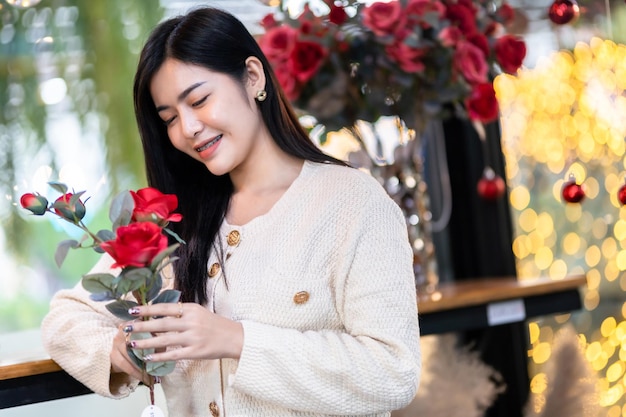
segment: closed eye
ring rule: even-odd
[[[199,100],[195,102],[192,103],[192,107],[197,107],[204,103],[208,97],[208,96],[209,95],[205,96]]]
[[[176,118],[176,116],[174,116],[166,120],[163,120],[164,124],[167,126],[169,126]]]

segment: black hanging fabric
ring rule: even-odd
[[[476,186],[483,173],[484,167],[488,165],[505,180],[505,162],[500,139],[500,128],[497,122],[485,125],[485,141],[481,140],[474,126],[468,121],[456,117],[443,121],[443,131],[452,199],[452,209],[449,222],[443,230],[433,233],[439,267],[442,272],[443,281],[473,278],[516,276],[516,264],[512,250],[513,232],[508,193],[496,201],[486,201],[478,195]],[[502,416],[521,417],[529,392],[529,382],[527,360],[529,340],[525,322],[492,327],[482,330],[466,332],[460,335],[461,343],[470,345],[479,352],[483,361],[493,367],[502,375],[506,388],[487,412],[486,417]],[[434,149],[431,139],[427,146],[426,155],[426,175],[432,202],[433,217],[438,218],[441,208],[441,196],[437,194],[442,182],[446,182],[428,162],[433,155]]]

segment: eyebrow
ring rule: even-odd
[[[184,100],[193,90],[200,86],[204,84],[206,82],[199,82],[194,84],[193,84],[187,88],[178,95],[177,101],[180,102]],[[156,111],[157,109],[157,113],[167,109],[170,106],[164,105],[160,106],[157,106]]]

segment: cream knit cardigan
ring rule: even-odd
[[[176,371],[162,379],[170,417],[210,416],[209,404],[218,405],[220,416],[309,416],[349,415],[388,416],[390,411],[407,405],[416,394],[421,366],[417,309],[411,252],[404,216],[372,176],[358,170],[334,165],[305,162],[300,175],[270,211],[242,226],[222,225],[220,244],[225,253],[220,272],[208,281],[208,309],[241,322],[244,330],[244,346],[239,360],[178,361]],[[138,382],[122,378],[111,378],[109,352],[120,321],[108,313],[102,302],[92,302],[79,283],[75,288],[57,292],[42,326],[43,342],[52,358],[70,374],[100,395],[118,398],[130,395]],[[237,245],[229,246],[225,238],[231,230],[237,230],[242,238]],[[104,256],[94,270],[106,270],[112,261]],[[220,261],[215,252],[209,261],[209,266]]]

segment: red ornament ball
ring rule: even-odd
[[[575,180],[570,180],[565,183],[562,189],[562,196],[564,200],[568,203],[579,203],[585,198],[585,194],[582,185],[578,184]]]
[[[626,205],[626,184],[625,184],[621,186],[618,191],[618,198],[620,202],[622,205]]]
[[[480,197],[486,200],[491,201],[497,200],[499,198],[504,194],[506,186],[504,180],[494,172],[492,168],[486,167],[481,178],[479,180],[477,184],[477,191]]]
[[[579,7],[575,0],[555,0],[553,4],[550,6],[548,15],[550,20],[555,24],[562,25],[570,23],[574,21],[578,18],[580,11]]]

